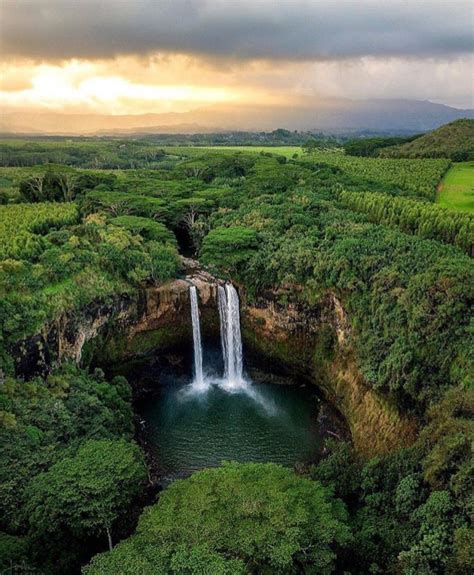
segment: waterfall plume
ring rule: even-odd
[[[240,323],[240,310],[238,294],[235,288],[232,284],[226,284],[225,288],[222,286],[218,286],[218,305],[220,320],[221,343],[224,361],[224,377],[226,385],[231,388],[240,387],[246,384],[243,374],[243,356]]]
[[[201,338],[200,323],[197,290],[195,286],[191,286],[190,289],[191,314],[192,322],[193,340],[194,348],[194,380],[193,384],[200,388],[205,386],[203,371],[202,349]]]

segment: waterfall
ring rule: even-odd
[[[220,325],[221,343],[224,362],[224,382],[210,379],[206,381],[204,377],[198,296],[196,286],[190,286],[190,296],[194,351],[194,379],[191,388],[192,392],[208,389],[210,384],[215,383],[224,388],[230,390],[247,387],[247,383],[243,376],[243,356],[240,323],[240,309],[238,293],[231,283],[224,286],[218,286],[218,308],[220,319]]]
[[[191,313],[193,334],[194,354],[194,374],[195,378],[193,383],[200,387],[204,386],[203,364],[202,355],[202,350],[199,313],[197,290],[195,286],[191,286],[190,289]]]
[[[220,322],[220,333],[221,345],[224,363],[224,375],[227,379],[227,367],[228,363],[227,358],[227,301],[225,288],[219,285],[218,288],[218,307]]]
[[[243,376],[243,360],[242,345],[240,325],[240,317],[239,300],[237,292],[232,284],[226,284],[225,288],[221,286],[218,287],[218,304],[220,319],[221,341],[225,371],[225,379],[228,386],[233,387],[240,386],[245,383]]]

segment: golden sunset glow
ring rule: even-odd
[[[278,104],[288,100],[285,95],[251,85],[239,85],[233,71],[221,73],[205,62],[198,62],[187,59],[170,57],[160,60],[142,60],[130,58],[118,59],[110,63],[75,60],[59,64],[39,64],[29,63],[1,66],[0,104],[4,110],[38,110],[124,114],[157,113],[171,111],[181,111],[205,104],[238,103],[255,103]],[[257,69],[263,70],[268,66],[263,63]],[[182,83],[175,83],[180,77]]]
[[[311,118],[316,117],[321,101],[327,109],[337,102],[344,107],[348,101],[378,98],[426,100],[460,108],[472,106],[472,98],[467,71],[473,65],[470,50],[471,32],[460,12],[456,17],[456,26],[445,27],[444,8],[418,14],[418,8],[393,1],[382,7],[379,2],[369,0],[356,9],[356,3],[348,2],[343,11],[332,3],[290,2],[222,2],[137,0],[133,2],[111,0],[70,2],[63,0],[5,0],[1,7],[0,34],[0,107],[7,130],[28,127],[20,115],[50,113],[104,115],[130,115],[184,113],[226,107],[228,115],[223,118],[190,116],[176,122],[205,124],[214,127],[236,125],[236,107],[254,108],[243,128],[276,126],[282,121],[281,108],[286,107],[294,126],[303,125],[303,110],[312,109]],[[403,42],[398,42],[401,21],[411,25]],[[358,34],[351,33],[351,18],[360,23]],[[266,122],[258,124],[263,110]]]
[[[212,86],[143,84],[117,75],[108,75],[106,70],[91,63],[75,61],[62,66],[42,65],[31,67],[29,86],[22,89],[7,90],[3,89],[0,93],[0,104],[11,108],[24,109],[37,107],[52,110],[74,110],[116,113],[133,113],[158,112],[195,104],[228,102],[238,100],[239,94],[229,89]],[[24,70],[7,70],[5,75],[15,86],[15,76],[20,77],[24,74]]]

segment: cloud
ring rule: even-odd
[[[473,106],[470,76],[465,72],[471,68],[474,60],[469,55],[450,59],[382,58],[367,57],[342,60],[307,62],[279,62],[277,66],[268,61],[241,62],[225,67],[208,66],[208,60],[180,55],[169,55],[165,57],[140,58],[128,56],[107,60],[73,60],[66,62],[37,63],[28,61],[0,65],[0,107],[3,111],[36,109],[61,110],[76,113],[82,112],[124,114],[172,111],[187,111],[203,105],[229,102],[270,107],[288,105],[305,108],[309,101],[313,107],[321,98],[398,98],[427,99],[464,108]]]
[[[471,52],[473,4],[462,0],[439,1],[425,0],[320,0],[124,0],[2,0],[1,47],[4,58],[22,57],[48,60],[77,58],[88,59],[114,58],[119,55],[144,55],[162,52],[204,55],[216,58],[234,58],[242,60],[331,60],[370,56],[375,57],[409,56],[424,57],[448,57]]]
[[[108,113],[135,113],[190,110],[206,103],[235,102],[276,106],[291,103],[304,107],[308,97],[313,103],[320,97],[428,99],[460,107],[472,107],[472,3],[461,0],[161,0],[0,0],[0,50],[4,59],[0,69],[0,106],[2,110],[46,109]]]
[[[449,59],[430,58],[426,59],[382,58],[365,57],[349,60],[306,63],[306,74],[293,75],[293,85],[301,94],[322,93],[329,97],[339,97],[344,96],[354,99],[376,98],[429,100],[440,103],[444,103],[461,108],[470,108],[474,106],[470,71],[473,67],[474,59],[470,56],[460,56]],[[287,86],[292,83],[287,77]]]

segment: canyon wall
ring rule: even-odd
[[[70,360],[80,365],[88,360],[84,357],[90,351],[100,360],[122,360],[157,349],[163,349],[177,344],[190,336],[189,285],[197,285],[203,315],[208,316],[211,324],[213,315],[217,317],[216,302],[218,281],[200,268],[191,260],[185,260],[187,273],[183,277],[160,285],[145,286],[132,294],[118,294],[105,301],[95,301],[80,310],[73,310],[54,321],[45,324],[41,332],[18,342],[10,351],[14,359],[17,376],[24,378],[47,374],[53,367]]]
[[[416,437],[416,422],[400,413],[395,406],[367,386],[358,370],[351,343],[352,336],[349,322],[341,302],[334,293],[328,293],[318,302],[310,306],[292,302],[299,286],[264,293],[255,301],[247,301],[245,289],[239,286],[244,344],[248,353],[257,352],[279,367],[282,371],[311,381],[319,387],[329,402],[337,408],[348,423],[354,444],[359,453],[368,456],[385,452],[402,445],[409,445]],[[71,313],[46,326],[42,332],[18,344],[13,351],[19,376],[30,376],[38,373],[45,374],[53,366],[67,360],[85,363],[92,353],[98,365],[126,360],[157,351],[161,352],[189,344],[192,339],[189,302],[189,285],[196,285],[199,294],[201,321],[204,337],[209,333],[218,334],[217,291],[218,280],[200,269],[194,262],[187,260],[187,273],[184,277],[159,286],[144,287],[133,296],[127,295],[117,296],[107,303],[95,302],[79,313]]]
[[[327,400],[341,412],[349,427],[354,445],[359,453],[368,457],[387,452],[397,447],[410,445],[417,437],[417,424],[415,419],[402,414],[394,404],[368,387],[358,369],[351,342],[352,336],[349,322],[341,302],[334,293],[327,293],[319,303],[309,306],[303,304],[287,303],[288,295],[285,289],[265,294],[250,305],[245,305],[243,314],[244,340],[247,345],[259,350],[285,369],[309,379],[322,390]]]

